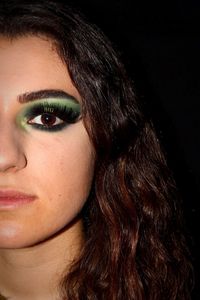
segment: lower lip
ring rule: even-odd
[[[19,195],[21,196],[0,196],[0,209],[10,209],[19,207],[25,205],[29,204],[35,200],[36,198],[33,196],[25,196]]]

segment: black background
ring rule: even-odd
[[[199,210],[200,188],[200,141],[199,137],[200,123],[199,113],[200,79],[200,1],[162,1],[158,2],[152,1],[124,1],[94,0],[92,1],[73,1],[73,6],[77,7],[87,16],[89,20],[98,25],[111,40],[115,48],[119,51],[130,76],[134,81],[137,93],[141,100],[146,104],[154,119],[155,125],[165,148],[169,164],[174,173],[182,197],[186,223],[191,240],[190,244],[196,276],[196,282],[192,299],[199,300],[200,296],[199,279],[200,259],[199,255],[200,245],[199,233],[200,217]]]

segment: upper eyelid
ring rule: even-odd
[[[78,110],[81,115],[81,107],[80,103],[76,102],[71,99],[61,101],[58,99],[53,98],[49,98],[47,99],[42,99],[34,101],[32,101],[29,103],[25,103],[23,108],[19,115],[21,115],[33,112],[30,110],[38,109],[36,108],[40,109],[41,107],[41,111],[46,107],[52,108],[54,107],[59,109],[59,107],[63,108],[67,107],[66,108],[77,110]],[[70,101],[70,105],[69,103]]]
[[[39,104],[43,103],[47,105],[52,104],[65,105],[65,104],[70,102],[73,105],[77,106],[81,106],[82,105],[78,102],[70,98],[64,98],[48,97],[50,98],[37,99],[33,100],[30,102],[23,103],[25,104],[23,105],[27,107],[36,106],[38,104]]]

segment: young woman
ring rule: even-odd
[[[110,43],[100,31],[66,6],[53,1],[13,1],[7,0],[0,3],[0,289],[3,299],[20,300],[52,299],[83,300],[165,300],[190,299],[190,280],[191,270],[187,249],[181,227],[181,215],[176,195],[176,187],[169,171],[157,137],[151,122],[141,111],[133,90],[124,69]]]

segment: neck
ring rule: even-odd
[[[11,300],[36,299],[42,299],[47,300],[59,299],[59,283],[65,273],[65,276],[71,264],[78,255],[83,242],[82,223],[79,219],[78,221],[65,231],[63,231],[52,238],[37,245],[31,247],[20,249],[0,249],[0,290],[3,295]]]

